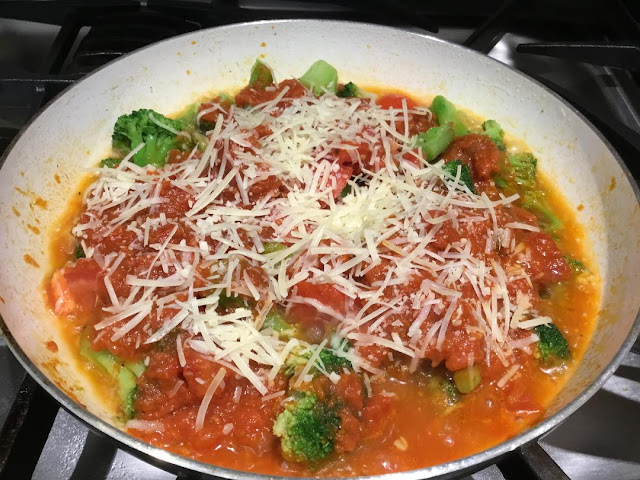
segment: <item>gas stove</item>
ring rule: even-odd
[[[565,0],[528,2],[459,0],[453,4],[412,0],[394,1],[380,0],[343,2],[288,0],[177,0],[98,0],[90,2],[50,0],[45,2],[4,2],[0,9],[0,154],[16,134],[45,103],[76,80],[112,59],[161,39],[204,28],[245,21],[282,18],[325,18],[380,23],[432,35],[478,50],[535,78],[568,100],[598,127],[622,156],[636,180],[640,182],[640,30],[640,6],[631,0]],[[57,405],[19,365],[0,336],[0,479],[122,479],[163,480],[199,478],[173,474],[122,450],[111,439],[99,436]],[[639,347],[629,354],[605,387],[560,426],[533,445],[521,449],[497,463],[464,478],[479,480],[539,479],[640,480],[640,352]]]

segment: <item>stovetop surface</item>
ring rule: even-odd
[[[45,432],[37,439],[30,434],[19,436],[15,444],[24,454],[24,460],[33,462],[33,480],[90,478],[155,480],[176,479],[175,475],[155,467],[119,449],[109,440],[96,435],[74,417],[60,408],[28,379],[0,336],[0,424],[6,430],[16,408],[16,398],[31,398],[32,410],[39,410],[43,419],[28,419],[25,426],[40,421],[48,422]],[[630,352],[617,372],[594,397],[556,429],[541,439],[540,445],[557,463],[570,479],[598,480],[603,479],[640,480],[640,355]],[[577,62],[519,53],[515,48],[522,43],[553,39],[558,34],[551,28],[538,33],[512,28],[493,46],[490,41],[483,49],[491,56],[540,80],[551,83],[581,102],[589,111],[615,125],[622,125],[640,135],[640,119],[638,107],[640,88],[632,74],[624,71]],[[0,77],[15,74],[25,76],[41,74],[43,63],[51,62],[47,56],[61,29],[57,25],[4,18],[0,8]],[[12,81],[0,84],[0,128],[11,133],[20,128],[32,116],[49,93],[30,84]],[[268,3],[245,0],[237,4],[251,13],[238,20],[259,18],[262,11],[305,11],[307,16],[338,15],[349,9],[325,2],[307,3],[273,0]],[[508,460],[466,477],[478,480],[520,479],[535,478],[536,464],[529,463],[528,468]],[[91,65],[86,62],[77,64],[72,60],[74,50],[81,53],[89,28],[83,26],[68,47],[70,53],[55,70],[64,74],[90,71]],[[452,26],[441,27],[435,36],[462,44],[473,31],[463,20]],[[422,28],[402,23],[407,17],[401,17],[399,24],[403,28],[425,32]],[[41,448],[32,452],[29,443],[41,442]],[[121,2],[127,12],[133,2]],[[183,32],[188,30],[190,24],[180,24]],[[638,157],[630,158],[626,154],[626,161],[636,161]],[[637,165],[629,165],[637,173]],[[99,7],[104,3],[91,2]]]

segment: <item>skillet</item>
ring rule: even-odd
[[[68,410],[96,430],[113,438],[125,448],[161,462],[166,467],[228,478],[256,479],[260,475],[220,468],[175,455],[131,437],[112,424],[112,412],[91,387],[64,342],[40,290],[49,269],[49,231],[79,187],[87,171],[109,153],[112,126],[119,115],[144,107],[172,115],[203,96],[245,85],[252,62],[261,54],[280,76],[299,76],[313,60],[321,58],[338,68],[341,77],[364,85],[400,88],[419,98],[439,93],[483,118],[495,118],[508,132],[525,141],[540,160],[544,172],[558,183],[571,205],[585,207],[576,213],[586,229],[603,282],[602,303],[593,339],[581,364],[549,407],[541,423],[498,446],[458,461],[384,477],[409,479],[460,476],[542,436],[566,418],[598,390],[618,366],[640,330],[640,204],[640,194],[625,165],[601,134],[580,114],[549,90],[522,74],[486,56],[436,38],[381,26],[336,21],[290,20],[240,24],[195,32],[158,43],[116,60],[82,80],[58,96],[28,124],[5,153],[0,174],[0,260],[0,303],[1,327],[14,354],[33,377]],[[44,346],[52,339],[60,347],[55,354]],[[37,225],[43,233],[37,234],[26,225]]]

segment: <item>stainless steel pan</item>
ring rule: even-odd
[[[241,24],[192,33],[156,44],[121,58],[82,80],[49,104],[21,133],[6,153],[0,176],[0,260],[0,310],[11,349],[31,375],[66,408],[101,433],[111,436],[126,447],[177,467],[229,478],[254,478],[258,475],[224,469],[184,458],[143,443],[114,427],[108,406],[92,390],[64,344],[40,290],[49,265],[48,241],[51,227],[76,191],[87,169],[109,153],[111,129],[118,115],[145,106],[171,115],[204,95],[245,85],[252,62],[262,54],[280,77],[301,75],[311,62],[321,57],[338,68],[341,78],[363,84],[398,87],[420,97],[440,93],[483,117],[497,119],[508,132],[524,140],[539,158],[543,170],[556,180],[572,205],[585,207],[577,215],[587,229],[603,282],[602,304],[595,335],[581,365],[553,403],[541,424],[491,449],[458,461],[398,475],[406,479],[451,476],[476,467],[539,437],[565,419],[601,387],[620,362],[640,329],[640,219],[639,192],[619,157],[590,123],[560,98],[522,74],[476,52],[430,37],[385,27],[344,22],[298,20]],[[61,347],[55,354],[44,346],[51,339]],[[43,233],[37,234],[28,225],[37,226]]]

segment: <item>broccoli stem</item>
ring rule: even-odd
[[[455,136],[454,127],[449,122],[440,126],[431,128],[425,132],[419,133],[416,137],[415,143],[417,147],[421,149],[426,160],[430,162],[436,159],[449,145]]]
[[[544,192],[540,190],[529,190],[524,193],[522,200],[522,206],[537,216],[542,228],[548,232],[557,232],[563,228],[563,222],[553,211],[546,201],[546,197]]]
[[[184,129],[193,128],[197,128],[197,116],[198,110],[200,106],[200,102],[192,104],[189,108],[187,108],[184,112],[177,120],[181,121]]]
[[[268,86],[272,86],[275,82],[273,73],[270,67],[257,58],[251,70],[249,82],[249,86],[255,89],[263,90]]]
[[[116,380],[118,385],[118,393],[121,400],[124,412],[127,418],[132,418],[134,414],[133,404],[137,387],[137,377],[143,373],[146,367],[143,362],[122,362],[112,354],[105,350],[96,352],[91,347],[88,339],[82,338],[80,348],[80,354],[92,363],[105,371],[108,375]]]
[[[529,151],[524,153],[519,153],[511,154],[507,156],[508,165],[512,168],[513,178],[516,184],[525,188],[535,188],[537,169],[537,160]]]
[[[452,123],[454,126],[455,136],[461,136],[467,134],[468,130],[460,118],[460,114],[452,103],[443,96],[439,95],[434,98],[430,110],[435,114],[438,121],[441,126],[448,123]]]
[[[284,250],[288,248],[284,243],[276,242],[264,242],[263,245],[263,253],[265,254],[269,254],[277,252]]]
[[[325,90],[332,93],[336,93],[338,82],[338,73],[336,69],[325,61],[323,60],[318,60],[299,78],[300,82],[314,93],[314,95],[322,95]]]
[[[459,370],[453,373],[453,379],[457,389],[464,394],[469,393],[475,389],[481,383],[482,377],[479,368],[475,366],[472,366]]]
[[[117,376],[119,397],[120,397],[125,413],[130,419],[135,415],[134,407],[135,396],[137,389],[137,378],[135,374],[126,367],[122,366],[119,371]]]

